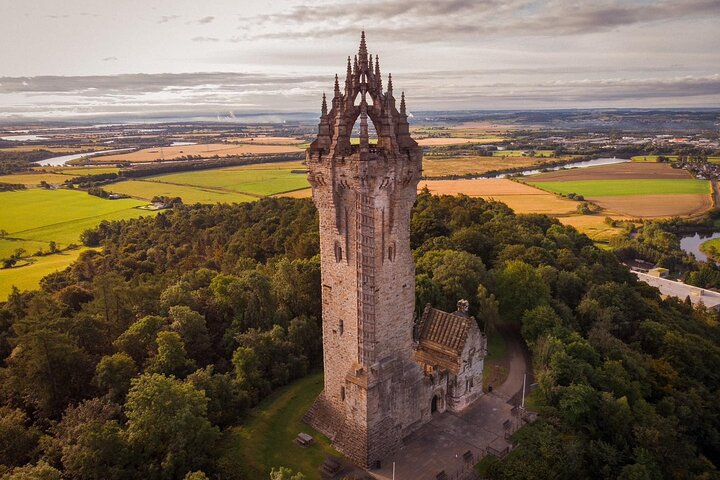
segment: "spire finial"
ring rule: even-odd
[[[323,117],[327,116],[327,105],[326,96],[324,92],[323,91],[322,100],[321,113],[322,117]]]
[[[367,55],[367,49],[365,36],[365,32],[363,29],[361,35],[361,40],[359,50],[359,54],[361,58],[362,58]]]
[[[388,92],[391,96],[392,94],[393,87],[392,82],[392,75],[390,72],[388,79]]]
[[[337,73],[335,76],[334,93],[335,97],[339,97],[340,95],[339,78]]]
[[[345,84],[346,91],[348,90],[351,84],[352,80],[352,67],[351,58],[352,57],[348,56],[347,67],[346,77]]]
[[[382,79],[380,71],[379,59],[379,55],[375,55],[375,75],[377,83],[377,90],[381,92],[382,92]]]
[[[406,107],[404,91],[402,93],[401,91],[401,96],[400,111],[401,115],[406,115]]]

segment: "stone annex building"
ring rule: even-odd
[[[357,57],[349,61],[343,90],[336,75],[330,110],[324,94],[318,135],[307,150],[306,156],[314,202],[319,210],[322,283],[324,367],[324,389],[306,416],[306,421],[333,440],[333,446],[363,467],[373,467],[401,446],[402,439],[430,420],[435,412],[462,410],[482,394],[482,371],[487,342],[473,318],[468,316],[466,300],[458,302],[458,312],[448,313],[426,306],[420,319],[415,323],[415,268],[410,246],[410,215],[422,169],[422,149],[410,136],[404,94],[397,109],[390,75],[384,92],[378,57],[369,56],[363,32]],[[359,118],[359,143],[351,143],[351,134]],[[369,142],[369,120],[377,132],[377,144]]]

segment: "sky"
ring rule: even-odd
[[[361,30],[365,29],[370,53],[379,54],[382,74],[392,73],[395,90],[406,92],[409,111],[492,109],[720,107],[720,0],[606,0],[584,1],[552,0],[202,0],[0,0],[0,120],[39,119],[53,120],[145,116],[207,116],[227,119],[250,113],[319,112],[321,93],[331,93],[335,72],[343,78],[347,56],[356,54]]]

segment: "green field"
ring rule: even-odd
[[[104,200],[81,191],[32,189],[12,192],[0,192],[0,203],[3,207],[0,211],[0,229],[8,232],[6,238],[0,239],[0,258],[6,258],[18,249],[24,249],[27,255],[32,255],[39,250],[48,251],[50,242],[54,241],[61,250],[71,243],[80,244],[79,236],[84,230],[95,226],[104,220],[120,220],[155,214],[155,212],[134,208],[147,203],[132,199]],[[58,254],[29,258],[30,265],[10,269],[0,270],[0,299],[5,296],[13,283],[22,288],[35,288],[39,279],[46,274],[66,267],[76,258],[80,250],[75,250]]]
[[[62,253],[33,258],[31,263],[25,266],[8,269],[0,269],[0,301],[6,299],[12,289],[12,286],[16,286],[20,291],[36,289],[41,279],[48,274],[64,269],[77,259],[80,253],[88,249],[76,249],[62,252]]]
[[[149,201],[155,196],[181,197],[184,203],[188,204],[201,203],[239,203],[257,200],[257,197],[231,191],[226,191],[209,188],[201,188],[188,185],[178,185],[146,180],[128,180],[106,186],[105,189],[111,192],[125,194],[135,198],[143,199]]]
[[[573,192],[587,197],[643,195],[672,194],[706,194],[710,192],[710,184],[707,180],[689,179],[625,179],[621,180],[593,180],[571,181],[539,182],[526,182],[531,185],[552,192],[565,195]]]
[[[175,185],[201,187],[255,195],[267,196],[309,187],[306,174],[298,173],[292,173],[292,170],[302,169],[302,165],[294,168],[282,167],[271,168],[267,167],[254,168],[244,167],[232,167],[217,169],[175,173],[145,178],[146,181],[166,183]]]
[[[319,468],[327,455],[341,456],[331,448],[327,438],[302,422],[302,418],[323,388],[323,375],[317,372],[276,391],[258,406],[253,409],[243,425],[231,429],[226,433],[221,446],[221,458],[219,462],[219,478],[267,478],[271,468],[282,466],[301,472],[309,479],[320,479]],[[315,444],[305,448],[298,445],[294,440],[301,431],[314,436]]]

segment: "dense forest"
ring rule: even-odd
[[[103,224],[83,236],[104,249],[86,252],[67,270],[44,278],[40,291],[13,294],[0,308],[0,479],[164,479],[241,478],[238,472],[222,471],[216,446],[228,426],[240,424],[246,411],[276,388],[321,367],[318,237],[317,214],[310,200],[268,199],[241,205],[180,205],[155,217]],[[517,432],[517,448],[503,461],[490,465],[489,474],[494,479],[596,478],[651,479],[717,478],[720,459],[720,419],[717,404],[720,379],[720,333],[717,314],[674,299],[661,299],[657,291],[637,281],[612,253],[597,249],[587,237],[544,215],[516,215],[504,204],[465,197],[438,197],[422,192],[411,217],[411,239],[417,266],[417,306],[428,302],[449,310],[460,297],[471,300],[471,312],[486,330],[501,322],[515,322],[533,353],[538,387],[533,397],[541,419]]]

